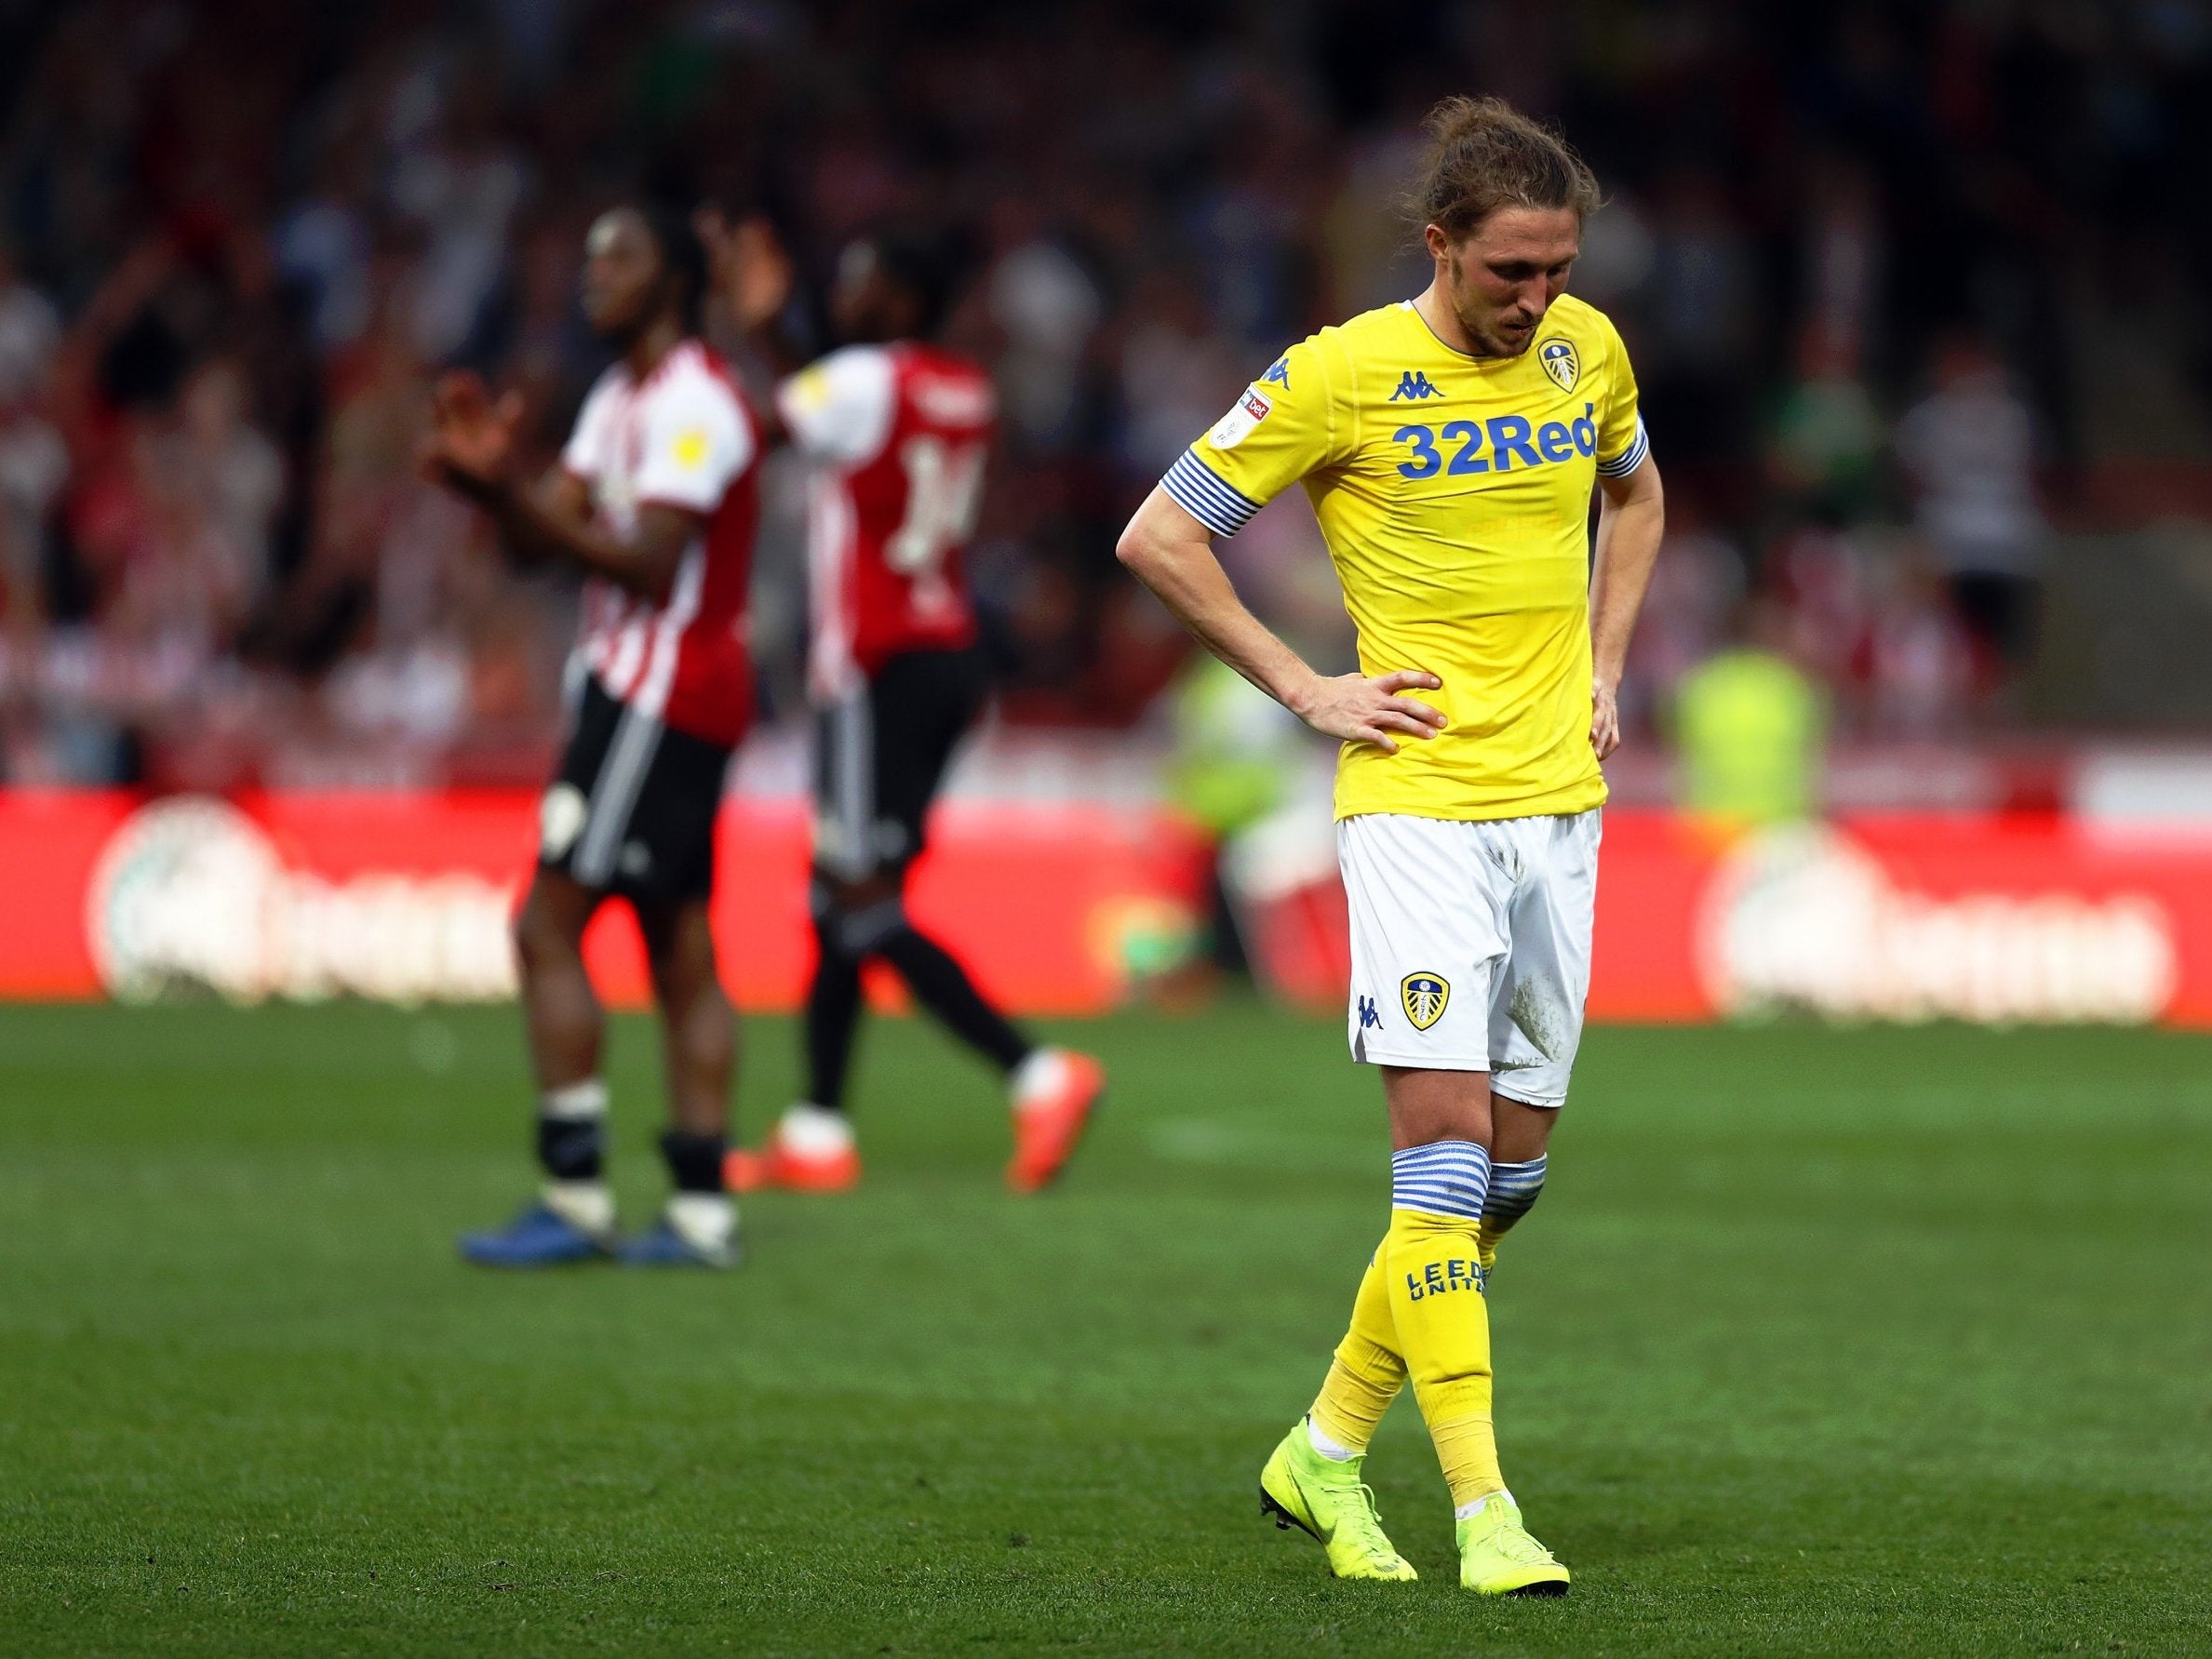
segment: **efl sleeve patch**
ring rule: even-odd
[[[1326,376],[1321,373],[1313,341],[1294,345],[1265,375],[1243,392],[1227,413],[1195,442],[1161,482],[1168,493],[1217,535],[1234,536],[1258,509],[1295,481],[1329,462],[1334,426]]]
[[[1226,450],[1236,448],[1272,412],[1273,404],[1256,386],[1248,390],[1235,406],[1209,432],[1208,440],[1215,449]]]

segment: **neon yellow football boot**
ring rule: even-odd
[[[1456,1522],[1456,1536],[1461,1556],[1461,1585],[1481,1594],[1497,1596],[1564,1596],[1569,1592],[1570,1573],[1522,1525],[1520,1510],[1506,1492],[1497,1492],[1485,1499],[1475,1514]]]
[[[1296,1525],[1324,1545],[1332,1572],[1341,1580],[1411,1581],[1418,1577],[1414,1568],[1398,1554],[1381,1528],[1371,1490],[1360,1481],[1363,1458],[1339,1463],[1314,1451],[1302,1418],[1274,1451],[1262,1471],[1260,1485],[1263,1516],[1274,1516],[1279,1530]]]

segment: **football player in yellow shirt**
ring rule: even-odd
[[[1528,1532],[1500,1473],[1493,1431],[1487,1283],[1498,1237],[1533,1204],[1583,1025],[1605,756],[1619,742],[1615,692],[1663,528],[1662,495],[1621,339],[1603,314],[1563,293],[1585,219],[1600,203],[1595,179],[1560,138],[1495,100],[1450,99],[1430,115],[1433,148],[1418,198],[1434,278],[1418,299],[1364,314],[1291,347],[1176,463],[1124,530],[1119,555],[1207,648],[1320,731],[1344,740],[1336,787],[1339,850],[1352,928],[1351,1051],[1381,1068],[1393,1144],[1391,1216],[1319,1397],[1262,1470],[1264,1510],[1316,1534],[1340,1577],[1414,1578],[1382,1531],[1360,1470],[1374,1425],[1409,1378],[1453,1492],[1463,1585],[1484,1594],[1565,1594],[1570,1574]],[[1360,672],[1329,677],[1307,664],[1240,604],[1211,546],[1295,480],[1305,485],[1359,635]],[[1588,522],[1593,489],[1601,495],[1593,567]]]

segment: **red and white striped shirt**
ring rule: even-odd
[[[964,356],[922,343],[842,347],[782,384],[777,407],[800,452],[816,464],[810,493],[809,552],[813,631],[810,664],[811,690],[817,701],[833,702],[852,692],[893,656],[908,650],[960,648],[973,641],[975,626],[960,560],[973,533],[996,412],[994,387],[985,370]]]
[[[681,557],[669,595],[658,605],[597,577],[585,582],[575,656],[610,696],[669,726],[712,743],[734,746],[745,733],[752,713],[752,676],[745,635],[750,569],[758,518],[757,463],[760,447],[756,422],[729,368],[699,341],[687,339],[671,350],[641,382],[619,361],[603,374],[585,399],[561,464],[588,487],[596,515],[606,528],[626,537],[634,533],[640,508],[658,503],[698,515],[704,522]]]

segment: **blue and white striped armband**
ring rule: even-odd
[[[1599,460],[1596,469],[1601,475],[1618,477],[1631,474],[1642,463],[1650,449],[1648,435],[1642,418],[1639,414],[1630,444],[1621,455],[1610,461]]]
[[[1182,507],[1214,534],[1227,539],[1239,534],[1263,504],[1250,499],[1223,480],[1191,450],[1186,450],[1161,480],[1161,487]]]

